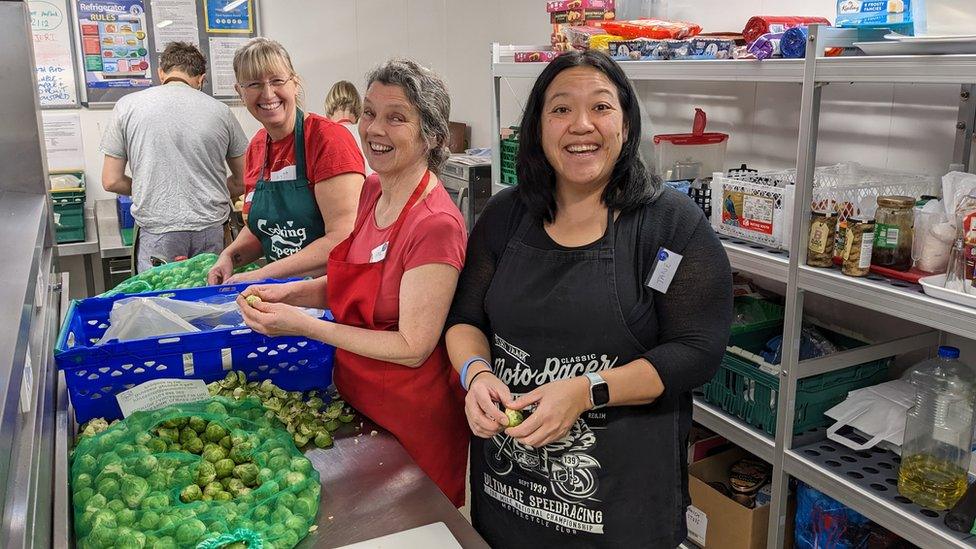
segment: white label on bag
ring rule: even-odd
[[[270,175],[270,181],[274,182],[277,181],[288,181],[296,179],[296,168],[295,164],[290,166],[287,166],[277,171],[272,172]]]
[[[703,512],[692,505],[686,509],[686,522],[688,534],[688,539],[702,546],[706,546],[707,515]]]
[[[385,259],[388,250],[389,242],[387,241],[373,249],[371,253],[370,263],[376,263],[381,261]]]
[[[210,395],[206,384],[203,380],[163,379],[149,381],[117,394],[116,398],[123,416],[127,417],[137,411],[148,411],[160,409],[170,405],[193,402],[209,399]]]
[[[661,247],[658,252],[654,268],[651,275],[646,284],[650,288],[662,293],[666,293],[684,256]]]

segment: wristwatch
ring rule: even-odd
[[[593,409],[598,409],[606,406],[610,400],[609,388],[602,376],[596,373],[586,373],[585,375],[588,379],[590,383],[590,401]]]

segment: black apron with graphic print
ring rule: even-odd
[[[687,436],[679,426],[677,401],[666,397],[650,405],[606,408],[584,413],[566,438],[539,449],[526,448],[503,434],[487,440],[473,436],[471,455],[472,518],[474,525],[492,547],[616,547],[675,548],[684,538],[685,491],[681,475],[681,441]],[[517,395],[525,393],[545,383],[627,364],[647,350],[628,329],[618,300],[614,262],[615,231],[612,213],[608,213],[608,230],[595,246],[574,250],[533,248],[522,241],[534,219],[525,215],[498,264],[484,303],[491,327],[492,361],[496,373]]]

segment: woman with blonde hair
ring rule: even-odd
[[[362,103],[357,89],[351,82],[343,80],[335,83],[327,94],[324,105],[326,117],[343,126],[352,134],[361,149],[361,143],[357,126],[362,113]],[[374,172],[367,164],[366,169],[367,176]]]
[[[263,126],[251,140],[245,156],[245,188],[244,211],[248,224],[230,246],[225,249],[209,273],[208,282],[214,284],[297,276],[323,276],[330,251],[352,231],[365,173],[362,153],[356,142],[342,126],[320,115],[303,112],[301,79],[294,69],[288,52],[276,41],[257,36],[235,52],[233,66],[237,83],[235,87],[250,114]],[[258,259],[263,254],[267,260],[267,265],[255,271],[234,275],[234,269]]]

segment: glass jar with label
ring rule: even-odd
[[[846,234],[844,239],[845,245],[842,255],[843,259],[842,270],[843,274],[856,277],[861,277],[869,275],[872,257],[875,226],[874,219],[867,217],[852,217],[847,222]]]
[[[828,268],[833,266],[833,259],[837,225],[837,216],[832,207],[821,209],[814,209],[811,220],[806,263],[810,266]]]
[[[877,207],[872,258],[872,262],[876,265],[894,270],[907,271],[912,267],[912,261],[913,225],[914,219],[913,211],[916,199],[908,196],[879,196],[877,200]]]

